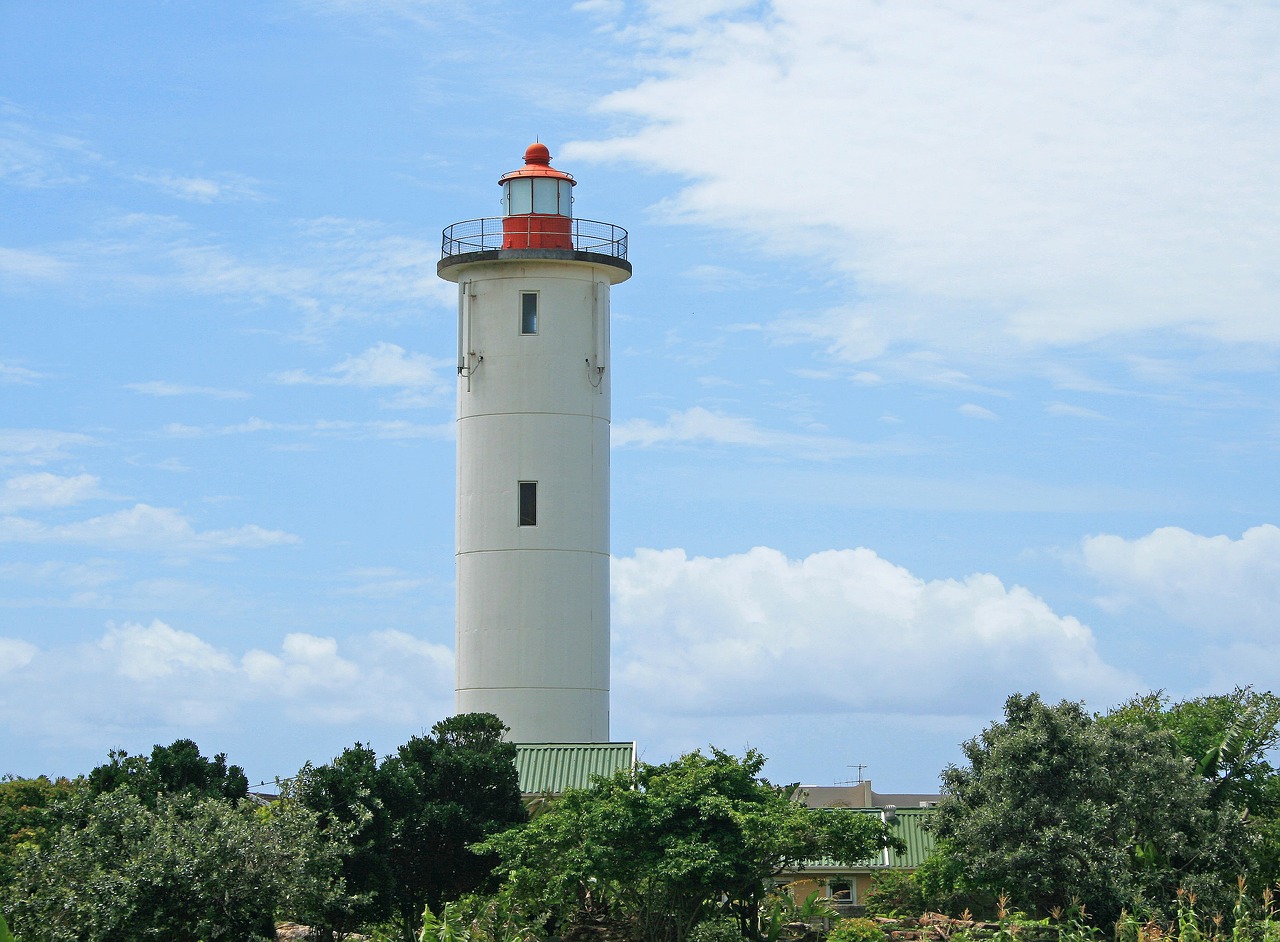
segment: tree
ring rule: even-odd
[[[50,834],[50,807],[60,800],[71,796],[81,787],[79,782],[63,778],[52,780],[43,775],[36,778],[27,779],[8,776],[0,778],[0,889],[9,884],[14,877],[16,860],[22,853],[37,849],[47,844]]]
[[[205,759],[192,739],[179,739],[166,748],[155,744],[149,758],[129,755],[125,750],[111,750],[108,762],[93,769],[88,776],[87,782],[90,793],[96,795],[119,789],[128,790],[150,806],[154,806],[156,795],[184,793],[202,797],[213,797],[236,801],[248,796],[248,781],[240,766],[227,766],[225,754],[219,754],[212,759]]]
[[[1008,697],[1004,722],[993,724],[963,746],[968,766],[950,766],[943,774],[945,797],[938,807],[935,832],[956,855],[961,879],[969,888],[1009,894],[1015,907],[1044,915],[1077,899],[1098,920],[1110,925],[1124,907],[1160,908],[1170,904],[1179,886],[1195,890],[1207,904],[1225,903],[1250,854],[1251,839],[1234,805],[1211,803],[1211,785],[1177,749],[1172,733],[1133,722],[1102,722],[1087,714],[1079,703],[1063,702],[1051,707],[1034,694]]]
[[[310,892],[297,897],[292,914],[311,927],[323,941],[352,931],[362,925],[386,918],[391,912],[391,891],[393,880],[389,857],[390,820],[381,796],[383,789],[375,751],[357,742],[327,765],[315,766],[308,762],[287,787],[282,799],[282,814],[297,805],[311,812],[327,854],[338,860],[337,870],[327,879],[312,879]]]
[[[1135,698],[1099,717],[1103,723],[1135,723],[1151,730],[1163,730],[1171,734],[1178,753],[1188,758],[1210,786],[1208,801],[1212,807],[1233,807],[1247,814],[1249,828],[1256,836],[1247,874],[1256,894],[1280,879],[1280,785],[1280,776],[1267,758],[1280,744],[1280,696],[1238,687],[1229,694],[1208,696],[1173,703],[1160,690]]]
[[[64,802],[62,826],[45,847],[22,856],[10,894],[14,933],[27,942],[139,942],[146,939],[164,939],[168,942],[209,942],[274,937],[274,911],[298,858],[311,850],[295,831],[284,842],[281,832],[243,803],[237,808],[224,799],[199,798],[189,794],[159,795],[153,809],[125,788],[93,796],[83,794]]]
[[[501,738],[508,730],[493,714],[463,714],[435,723],[429,736],[412,738],[380,766],[381,794],[390,824],[388,860],[393,878],[391,886],[392,903],[406,941],[413,938],[427,904],[437,913],[445,902],[482,887],[498,859],[490,852],[477,852],[471,846],[496,833],[526,822],[515,765],[515,746]]]
[[[664,765],[641,765],[595,782],[591,788],[567,791],[525,827],[496,836],[477,849],[496,852],[512,893],[531,912],[549,912],[562,926],[582,912],[606,912],[632,922],[638,935],[648,942],[683,942],[691,927],[714,911],[722,899],[738,903],[740,914],[755,914],[768,877],[824,857],[851,864],[897,841],[882,822],[849,810],[809,809],[794,800],[795,787],[779,788],[759,776],[765,759],[752,750],[741,759],[713,748],[709,757],[696,751]]]

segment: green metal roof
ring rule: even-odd
[[[916,869],[929,855],[935,847],[935,835],[926,827],[935,811],[931,808],[900,809],[896,813],[896,823],[891,822],[892,831],[906,844],[906,852],[886,851],[871,858],[849,865],[826,859],[807,862],[804,869],[843,872],[872,869]],[[882,809],[840,809],[881,816]]]
[[[516,744],[516,762],[521,792],[525,795],[558,794],[570,788],[584,788],[589,785],[593,776],[610,776],[619,770],[633,767],[636,760],[636,747],[633,743],[554,743]]]

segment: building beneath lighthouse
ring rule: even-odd
[[[573,177],[551,167],[549,149],[537,142],[526,149],[523,167],[501,176],[503,216],[454,223],[444,231],[439,276],[458,285],[457,497],[456,516],[457,606],[457,712],[491,712],[503,719],[516,743],[604,743],[609,741],[609,458],[610,390],[609,300],[611,287],[630,277],[626,231],[610,224],[574,218]]]

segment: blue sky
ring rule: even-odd
[[[1277,352],[1280,348],[1280,9],[1273,4],[1098,2],[1041,5],[698,0],[527,5],[413,0],[0,3],[0,773],[80,773],[119,747],[135,752],[185,736],[268,780],[364,740],[385,753],[452,709],[454,289],[434,276],[443,226],[499,212],[497,179],[537,136],[578,180],[576,213],[628,227],[635,275],[613,295],[613,733],[656,762],[701,745],[763,750],[773,779],[829,785],[864,770],[880,791],[927,790],[1014,690],[1108,706],[1155,688],[1179,698],[1280,683]]]

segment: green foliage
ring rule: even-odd
[[[731,917],[723,916],[705,920],[694,926],[688,936],[688,942],[742,942],[743,936],[740,929],[738,920]]]
[[[1172,703],[1160,691],[1134,698],[1099,719],[1104,723],[1132,723],[1171,734],[1176,750],[1194,763],[1196,770],[1210,785],[1207,801],[1214,808],[1233,807],[1247,814],[1255,839],[1245,873],[1255,894],[1280,879],[1280,776],[1267,758],[1280,746],[1280,698],[1269,692],[1257,692],[1249,688],[1236,688],[1232,693]]]
[[[425,907],[440,912],[445,903],[484,886],[498,860],[493,851],[472,848],[489,836],[527,821],[520,795],[514,745],[501,739],[507,728],[493,714],[463,714],[433,725],[430,736],[413,738],[381,765],[380,792],[390,824],[386,859],[393,877],[390,889],[391,902],[406,942],[411,941]]]
[[[434,725],[429,736],[415,737],[379,764],[375,751],[357,742],[326,766],[307,763],[289,783],[272,813],[279,827],[292,827],[315,837],[312,850],[286,885],[282,902],[289,916],[312,927],[317,937],[325,941],[371,924],[392,920],[397,938],[411,942],[420,932],[424,911],[448,914],[445,904],[485,885],[497,857],[474,853],[469,846],[492,834],[525,823],[513,746],[501,739],[507,728],[491,713],[454,716]]]
[[[540,942],[541,938],[535,924],[522,914],[505,891],[491,895],[468,894],[445,905],[438,918],[428,906],[424,910],[421,929],[416,942]]]
[[[839,913],[832,901],[816,889],[797,903],[793,894],[795,883],[782,887],[767,892],[760,907],[759,932],[762,942],[776,942],[780,939],[797,935],[790,928],[800,926],[807,932],[813,923],[839,918]]]
[[[51,825],[49,808],[59,800],[71,796],[80,787],[80,783],[63,778],[52,780],[44,776],[28,779],[6,776],[0,780],[0,889],[8,885],[14,877],[17,858],[23,853],[43,847],[48,841]]]
[[[919,915],[927,909],[924,894],[912,873],[900,870],[884,870],[878,872],[873,876],[870,890],[862,901],[866,915],[874,916]]]
[[[297,894],[289,914],[313,929],[321,941],[350,932],[363,925],[385,919],[390,915],[392,876],[389,860],[390,821],[381,796],[383,790],[375,751],[357,742],[328,764],[317,767],[308,762],[288,784],[282,797],[285,810],[298,806],[311,812],[326,854],[337,861],[336,873],[319,868],[307,882],[308,892]]]
[[[1102,924],[1113,925],[1125,906],[1154,906],[1172,898],[1178,886],[1194,886],[1204,897],[1226,902],[1236,875],[1247,863],[1253,841],[1234,806],[1210,801],[1212,785],[1176,750],[1171,732],[1135,722],[1095,720],[1077,704],[1066,702],[1050,707],[1034,695],[1009,697],[1003,723],[995,723],[963,746],[968,766],[948,768],[942,776],[947,797],[938,805],[937,832],[952,850],[962,886],[1006,893],[1035,912],[1065,911],[1075,898]]]
[[[10,931],[7,923],[2,914],[0,914],[0,942],[14,942],[14,939]]]
[[[155,806],[157,796],[161,794],[186,794],[202,797],[239,801],[247,796],[249,782],[240,766],[227,766],[225,753],[206,760],[192,739],[178,739],[168,747],[154,746],[150,758],[129,755],[125,750],[111,750],[108,762],[93,769],[86,780],[89,793],[95,796],[111,791],[124,790],[134,795],[151,808]]]
[[[922,911],[931,911],[956,915],[966,912],[980,919],[995,919],[997,914],[997,894],[989,889],[974,885],[966,874],[962,862],[965,856],[964,851],[945,839],[940,839],[934,850],[910,876],[920,895]]]
[[[886,942],[887,938],[886,934],[880,926],[874,920],[869,918],[854,917],[840,920],[827,934],[826,938],[827,942]]]
[[[167,942],[211,942],[222,939],[270,938],[274,933],[272,918],[294,855],[308,849],[284,845],[277,830],[263,824],[248,807],[235,808],[227,801],[182,794],[157,797],[153,810],[125,788],[95,796],[79,795],[63,805],[63,825],[45,847],[22,857],[11,893],[11,913],[15,929],[26,942],[128,942],[163,939]]]
[[[717,911],[719,900],[733,901],[744,921],[753,924],[766,879],[784,868],[799,868],[807,861],[825,857],[852,863],[897,842],[881,822],[855,812],[808,809],[792,799],[794,788],[778,788],[759,776],[765,759],[753,750],[741,759],[714,749],[709,757],[696,751],[664,765],[641,765],[595,782],[590,789],[568,791],[525,827],[494,837],[477,849],[496,853],[514,897],[530,912],[547,911],[556,925],[566,925],[581,913],[607,913],[630,923],[645,942],[682,942],[696,922]]]

